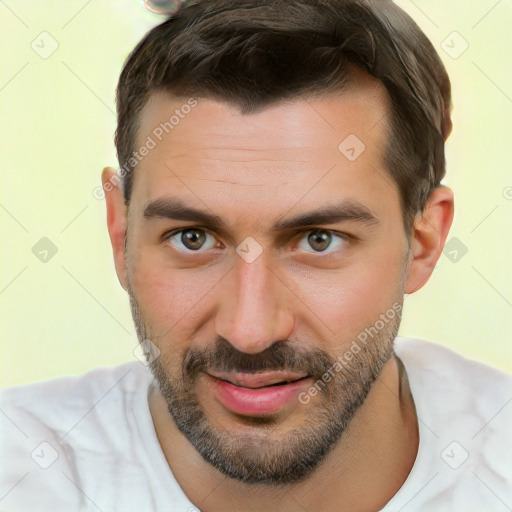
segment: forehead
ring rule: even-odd
[[[247,211],[279,214],[275,198],[284,209],[304,196],[306,202],[331,202],[341,197],[367,199],[386,191],[397,199],[396,187],[383,168],[383,155],[387,142],[388,99],[384,86],[369,76],[360,74],[342,93],[276,103],[256,113],[242,115],[237,107],[209,99],[174,98],[162,93],[153,93],[142,113],[135,149],[151,147],[140,160],[135,171],[131,204],[138,204],[141,211],[145,204],[166,194],[183,197],[198,206],[202,203],[240,208],[243,203]]]

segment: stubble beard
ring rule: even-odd
[[[157,347],[162,351],[159,357],[150,360],[149,366],[160,392],[177,427],[205,460],[225,475],[243,483],[274,487],[297,483],[309,477],[341,439],[356,412],[360,408],[386,363],[393,354],[393,345],[400,323],[401,309],[378,333],[365,343],[358,343],[359,351],[349,360],[343,360],[341,371],[333,372],[336,362],[342,360],[319,350],[302,351],[294,344],[287,341],[277,342],[260,354],[250,355],[236,351],[226,340],[220,339],[207,349],[187,350],[181,364],[180,375],[171,375],[166,368],[175,367],[177,362],[166,358],[172,351],[172,347]],[[253,371],[275,369],[306,370],[316,383],[329,369],[334,376],[326,386],[320,388],[318,395],[307,405],[297,405],[310,408],[302,424],[279,435],[280,428],[271,419],[254,419],[254,434],[236,434],[219,428],[214,421],[210,421],[194,390],[195,378],[203,371],[214,364],[216,368]],[[129,286],[130,305],[139,341],[150,339],[154,343],[150,326],[145,323],[133,290]],[[341,347],[350,346],[344,342]]]

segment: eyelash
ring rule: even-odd
[[[330,233],[333,238],[337,237],[346,243],[357,238],[349,234],[323,228],[310,228],[310,229],[298,231],[292,235],[293,239],[302,234],[303,238],[315,231],[325,232]],[[191,230],[197,230],[205,232],[214,238],[216,238],[214,234],[206,228],[198,226],[189,226],[173,230],[164,234],[162,238],[167,244],[172,237],[183,232]],[[184,252],[191,254],[204,254],[206,251],[199,250],[195,251],[188,249],[176,249],[177,251]],[[310,251],[304,251],[313,254],[328,256],[333,254],[332,252]],[[329,249],[330,246],[326,248]]]

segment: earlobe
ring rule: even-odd
[[[430,277],[441,254],[453,220],[454,208],[453,192],[447,186],[440,186],[432,192],[422,213],[417,216],[412,232],[410,247],[410,262],[404,286],[404,293],[413,293],[423,287]]]
[[[126,208],[122,191],[120,187],[120,180],[113,167],[106,167],[102,173],[102,184],[105,195],[107,214],[107,225],[112,247],[115,266],[118,278],[122,287],[126,290],[128,285],[127,280],[125,252],[124,248],[127,222],[127,215]]]

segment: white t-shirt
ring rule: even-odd
[[[141,362],[135,361],[115,367],[95,369],[81,376],[59,378],[0,390],[0,460],[2,464],[0,483],[0,511],[5,512],[69,512],[78,511],[113,512],[192,512],[197,510],[188,499],[174,478],[157,439],[148,404],[148,388],[152,381],[151,374]],[[420,440],[418,454],[412,470],[402,488],[382,510],[386,512],[495,512],[512,510],[512,377],[503,372],[467,359],[439,345],[414,339],[397,338],[394,350],[406,368],[418,415]]]

